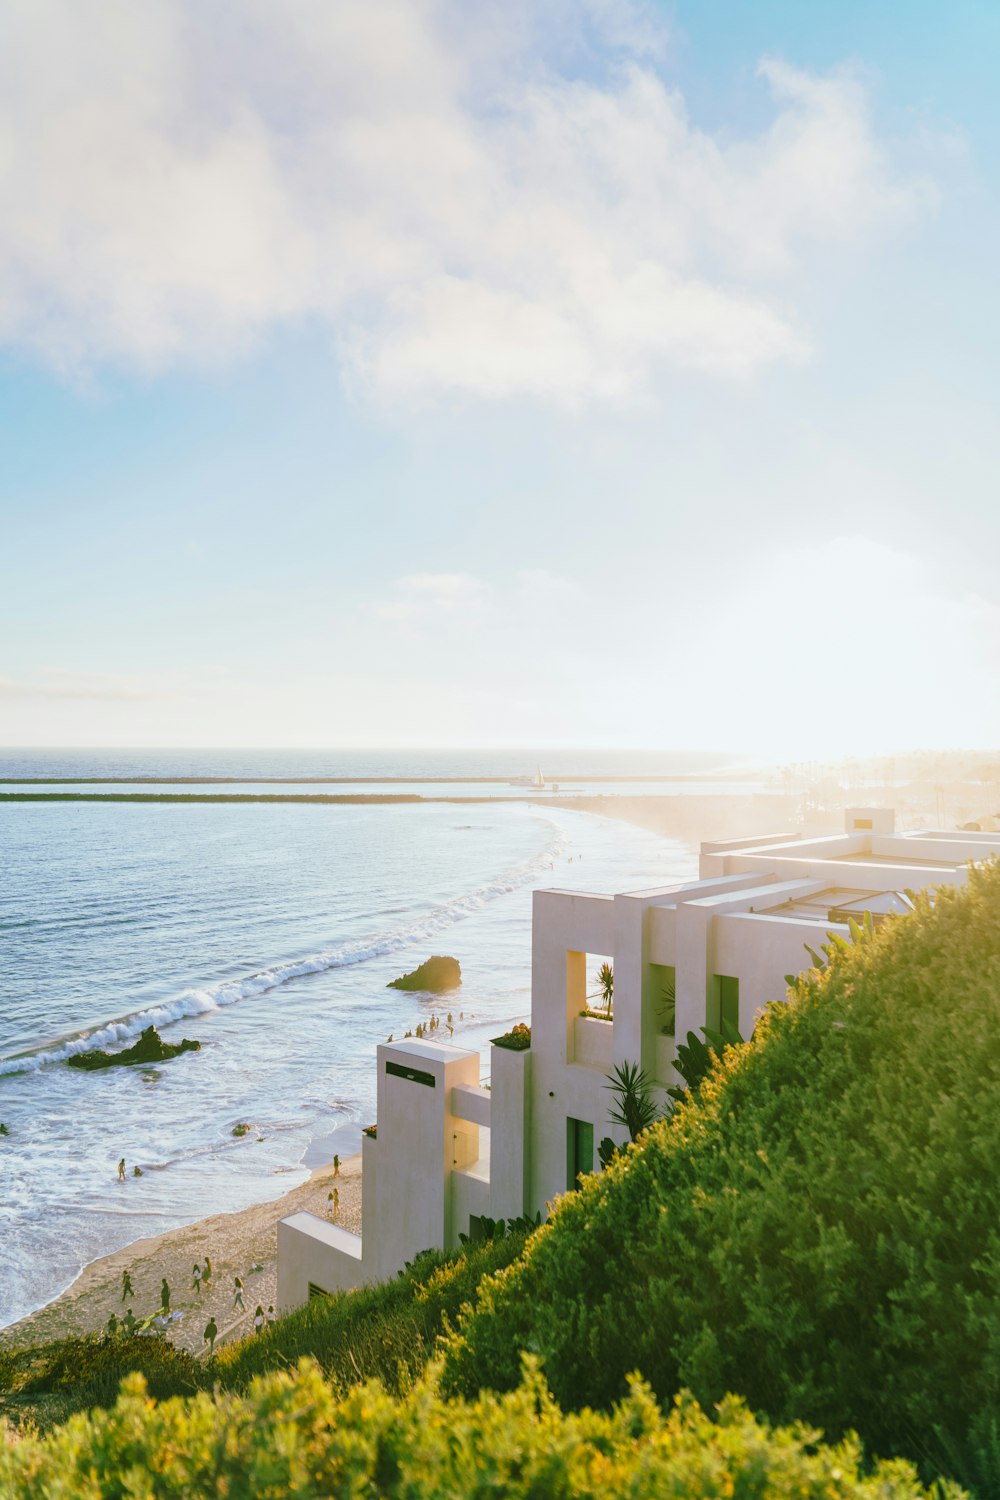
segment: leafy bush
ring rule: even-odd
[[[855,1427],[875,1453],[906,1453],[975,1481],[1000,1463],[996,1421],[1000,1372],[1000,866],[971,869],[967,886],[917,898],[915,910],[833,952],[829,966],[798,977],[790,1005],[771,1005],[751,1046],[727,1048],[693,1098],[557,1206],[517,1264],[484,1284],[448,1350],[446,1388],[465,1393],[517,1384],[519,1349],[537,1350],[560,1403],[608,1407],[625,1389],[627,1372],[638,1370],[663,1400],[688,1386],[705,1406],[736,1390],[773,1421],[804,1420],[836,1434]]]
[[[133,1371],[143,1374],[151,1395],[157,1398],[191,1394],[206,1385],[204,1369],[189,1355],[163,1339],[120,1335],[113,1338],[94,1335],[0,1353],[0,1404],[21,1423],[51,1427],[79,1410],[112,1404],[117,1397],[122,1379]]]
[[[677,1043],[674,1067],[684,1081],[684,1087],[671,1087],[667,1089],[668,1097],[677,1102],[686,1102],[689,1094],[697,1091],[706,1078],[711,1075],[717,1059],[722,1057],[729,1047],[745,1045],[745,1040],[731,1023],[723,1019],[718,1030],[707,1027],[701,1028],[703,1040],[692,1031],[688,1031],[686,1043]],[[786,976],[790,985],[795,984],[794,976]]]
[[[108,1500],[126,1495],[168,1497],[300,1497],[377,1495],[387,1500],[495,1500],[499,1497],[556,1500],[601,1500],[613,1493],[636,1500],[688,1500],[726,1495],[766,1500],[914,1500],[925,1495],[908,1464],[896,1462],[862,1477],[857,1444],[815,1448],[815,1434],[796,1429],[768,1432],[735,1400],[726,1401],[714,1423],[688,1398],[664,1417],[647,1390],[637,1384],[613,1413],[562,1414],[536,1370],[530,1367],[516,1392],[471,1403],[442,1401],[432,1375],[397,1402],[375,1384],[364,1385],[339,1401],[315,1364],[303,1360],[296,1371],[256,1381],[248,1397],[201,1395],[156,1405],[147,1400],[142,1377],[130,1377],[114,1410],[75,1416],[46,1439],[29,1436],[10,1448],[0,1439],[0,1493],[14,1500]]]

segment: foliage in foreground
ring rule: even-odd
[[[529,1367],[520,1386],[507,1396],[484,1396],[473,1403],[441,1400],[433,1371],[404,1398],[394,1400],[375,1383],[361,1386],[339,1400],[315,1364],[303,1360],[295,1372],[267,1376],[253,1384],[248,1397],[203,1395],[156,1404],[147,1398],[141,1376],[130,1376],[113,1410],[74,1416],[54,1434],[0,1447],[0,1493],[23,1500],[107,1500],[111,1497],[263,1497],[378,1496],[390,1500],[496,1500],[503,1498],[602,1500],[610,1494],[638,1500],[686,1500],[727,1495],[753,1500],[912,1500],[927,1496],[909,1465],[898,1460],[862,1477],[856,1443],[815,1447],[816,1434],[797,1429],[770,1432],[755,1421],[739,1401],[727,1400],[714,1423],[687,1397],[664,1418],[648,1390],[636,1384],[612,1413],[562,1414],[537,1370]]]
[[[485,1388],[509,1389],[519,1381],[518,1349],[538,1352],[557,1399],[566,1407],[611,1406],[635,1368],[667,1402],[685,1386],[707,1407],[734,1390],[772,1421],[804,1420],[835,1434],[854,1428],[876,1454],[908,1453],[991,1494],[1000,1493],[1000,996],[1000,865],[971,871],[968,886],[918,898],[915,911],[833,953],[831,965],[796,980],[790,1005],[771,1006],[752,1046],[729,1049],[694,1097],[597,1176],[563,1199],[512,1269],[484,1282],[448,1353],[445,1388],[468,1395]]]

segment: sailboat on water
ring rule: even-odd
[[[539,766],[533,776],[527,775],[523,775],[514,778],[508,783],[513,786],[526,786],[535,789],[545,789],[546,783]]]

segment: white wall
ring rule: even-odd
[[[279,1221],[277,1232],[277,1309],[280,1314],[308,1300],[310,1282],[330,1293],[348,1289],[373,1276],[365,1277],[361,1251],[361,1238],[312,1214],[301,1212]]]

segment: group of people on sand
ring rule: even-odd
[[[415,1038],[420,1039],[425,1039],[442,1024],[438,1016],[434,1013],[428,1022],[418,1023],[415,1030],[405,1030],[403,1039]],[[454,1035],[455,1027],[453,1015],[450,1011],[445,1022],[450,1038]],[[392,1043],[395,1037],[391,1032],[387,1038],[387,1043]],[[460,1012],[459,1020],[464,1022],[464,1012]]]
[[[113,1311],[106,1326],[107,1333],[113,1337],[120,1331],[130,1334],[134,1332],[143,1331],[155,1325],[161,1328],[173,1318],[181,1317],[179,1313],[170,1314],[171,1291],[167,1278],[161,1278],[160,1301],[161,1312],[141,1322],[136,1320],[130,1307],[121,1319]],[[210,1258],[206,1254],[203,1266],[196,1262],[193,1267],[192,1287],[200,1299],[202,1286],[211,1287],[212,1269]],[[277,1321],[273,1304],[269,1304],[267,1312],[259,1302],[255,1309],[253,1323],[255,1333],[259,1333],[267,1325]],[[205,1327],[203,1338],[209,1349],[209,1356],[213,1357],[219,1330],[213,1313]],[[233,1308],[245,1311],[243,1279],[237,1275],[234,1279]],[[134,1287],[129,1269],[122,1272],[122,1302],[135,1297]],[[263,1269],[255,1265],[252,1270]]]

